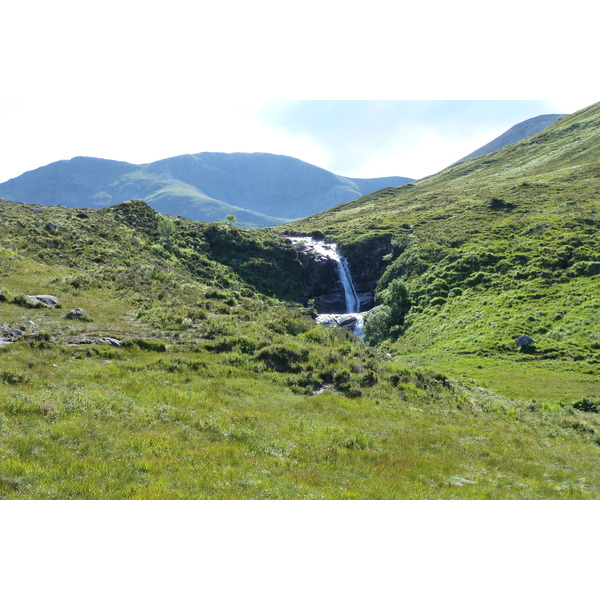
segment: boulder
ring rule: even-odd
[[[326,327],[342,327],[347,329],[358,337],[363,337],[364,317],[364,313],[348,313],[346,314],[320,314],[316,319],[317,323]]]
[[[50,295],[43,294],[41,295],[30,295],[26,296],[27,300],[34,306],[41,303],[53,308],[57,308],[60,306],[60,302],[58,298],[54,296]]]
[[[98,343],[105,343],[112,346],[117,347],[121,347],[121,344],[117,339],[106,336],[98,338]]]
[[[535,342],[530,336],[526,335],[522,335],[515,339],[515,343],[517,347],[522,348],[535,344]]]
[[[67,319],[72,319],[91,320],[89,314],[84,310],[80,308],[76,308],[72,310],[64,317]]]

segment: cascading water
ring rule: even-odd
[[[344,289],[346,308],[346,313],[358,313],[360,310],[360,301],[356,292],[346,258],[339,255],[335,249],[337,257],[338,271]]]
[[[336,262],[337,269],[344,292],[345,302],[345,313],[341,314],[320,314],[315,321],[326,326],[344,326],[349,328],[358,337],[363,337],[363,332],[364,318],[360,311],[360,300],[354,286],[351,273],[346,258],[341,256],[338,252],[336,244],[316,240],[306,237],[290,237],[292,244],[302,244],[310,251],[321,255],[331,259]]]

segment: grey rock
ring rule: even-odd
[[[56,308],[59,307],[60,303],[59,299],[57,297],[50,295],[43,294],[39,295],[30,295],[26,296],[29,301],[34,305],[40,303],[42,303],[50,307]]]
[[[366,313],[347,313],[345,314],[320,314],[316,319],[317,323],[326,327],[342,327],[347,329],[358,337],[363,337],[364,315]]]
[[[66,315],[65,316],[66,319],[90,319],[89,314],[84,310],[80,308],[75,308]]]
[[[339,275],[337,263],[334,259],[315,251],[312,245],[312,241],[296,241],[304,238],[290,238],[295,241],[294,245],[302,266],[303,290],[305,301],[309,298],[314,299],[315,307],[319,313],[341,313],[345,310],[346,304],[343,286]]]
[[[522,335],[515,339],[515,344],[520,348],[535,344],[535,341],[528,335]]]
[[[327,327],[344,327],[353,326],[357,320],[357,316],[353,314],[322,314],[317,317],[316,322]]]
[[[35,213],[36,213],[40,214],[46,212],[42,209],[38,208],[34,208],[31,210]]]
[[[105,336],[104,337],[100,337],[98,340],[99,343],[105,343],[114,347],[121,347],[121,343],[116,339],[111,337]]]

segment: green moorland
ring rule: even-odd
[[[302,293],[300,264],[293,250],[276,229],[251,231],[224,224],[206,224],[162,216],[139,200],[96,211],[0,202],[0,498],[18,499],[600,499],[600,434],[598,358],[598,220],[597,209],[598,107],[591,108],[520,144],[460,165],[404,189],[385,190],[297,224],[299,233],[319,229],[340,242],[353,262],[383,241],[390,246],[379,289],[400,276],[407,282],[412,306],[404,323],[377,346],[366,345],[345,331],[316,326],[312,313],[293,302]],[[537,339],[534,352],[517,352],[512,339],[525,332]],[[26,296],[51,293],[60,299],[59,309],[33,304]],[[74,307],[86,310],[88,319],[65,319]]]
[[[362,255],[380,246],[388,248],[377,289],[384,291],[392,280],[399,278],[407,284],[412,306],[401,326],[391,329],[380,347],[400,358],[404,364],[438,369],[454,378],[486,387],[511,398],[554,403],[583,396],[600,397],[599,361],[600,349],[600,103],[563,119],[536,135],[488,155],[454,165],[430,177],[399,188],[389,188],[293,224],[299,234],[319,230],[339,243],[351,260],[359,264]],[[513,341],[522,334],[530,335],[537,343],[528,353],[518,351]]]

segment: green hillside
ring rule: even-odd
[[[317,229],[339,242],[356,267],[373,248],[385,248],[386,254],[380,268],[379,291],[384,290],[392,279],[402,278],[409,287],[412,307],[401,330],[390,332],[389,340],[399,339],[393,345],[395,352],[427,351],[505,356],[515,352],[514,338],[526,333],[536,340],[534,358],[562,358],[597,361],[600,348],[600,322],[597,317],[600,306],[600,103],[559,121],[537,135],[483,157],[472,159],[402,188],[384,190],[294,224],[301,233]]]
[[[379,278],[379,299],[398,278],[406,283],[411,304],[402,324],[389,328],[380,344],[366,345],[346,331],[316,325],[313,311],[294,302],[303,294],[301,262],[279,229],[253,230],[162,216],[141,200],[98,210],[36,206],[0,200],[0,497],[15,499],[167,499],[171,498],[226,499],[600,499],[600,379],[598,215],[598,105],[560,121],[534,137],[482,158],[468,161],[406,187],[384,190],[294,224],[298,234],[319,231],[341,243],[357,277],[372,269]],[[519,352],[513,340],[523,333],[536,339],[533,349]],[[61,306],[53,309],[28,296],[55,295]],[[65,318],[76,307],[89,316]]]

